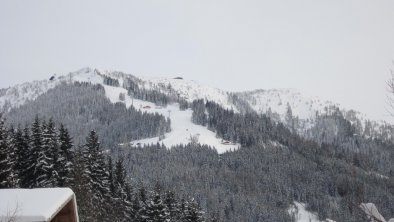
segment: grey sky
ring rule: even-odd
[[[387,91],[385,83],[389,77],[394,57],[394,0],[274,0],[270,1],[252,0],[232,1],[184,0],[102,1],[98,0],[86,1],[48,1],[0,0],[0,88],[31,80],[48,78],[51,73],[66,73],[86,66],[124,71],[138,75],[153,76],[180,76],[227,90],[249,90],[259,88],[295,88],[364,112],[374,118],[387,119],[386,102]]]

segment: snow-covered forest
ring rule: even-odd
[[[295,208],[317,221],[340,221],[353,222],[368,221],[367,214],[360,208],[360,203],[375,203],[381,215],[394,216],[394,172],[393,127],[388,123],[369,119],[359,112],[344,109],[334,103],[310,100],[290,91],[262,91],[234,93],[208,87],[184,79],[144,79],[119,72],[106,72],[87,68],[50,80],[27,83],[0,91],[0,103],[2,110],[0,142],[0,184],[2,188],[11,187],[31,188],[70,186],[76,193],[81,221],[136,221],[298,221]]]
[[[91,131],[87,136],[85,144],[75,147],[67,129],[61,124],[58,130],[51,118],[47,121],[37,117],[32,125],[17,129],[5,127],[4,119],[0,118],[0,188],[37,188],[60,187],[71,187],[77,195],[79,207],[79,216],[81,221],[204,221],[203,213],[199,208],[193,198],[186,196],[180,196],[172,190],[164,190],[158,181],[151,187],[146,187],[143,183],[135,184],[128,177],[125,169],[123,156],[117,156],[115,161],[104,153],[100,146],[99,139],[95,131]],[[9,206],[10,210],[19,206]]]

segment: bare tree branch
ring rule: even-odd
[[[6,214],[5,219],[2,219],[0,222],[16,222],[16,218],[18,214],[19,208],[18,202],[13,210],[8,210]]]

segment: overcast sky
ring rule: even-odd
[[[104,69],[112,69],[143,76],[180,76],[222,89],[236,91],[264,88],[296,88],[306,93],[328,99],[361,111],[376,119],[387,119],[387,91],[386,82],[394,65],[394,0],[276,0],[268,1],[236,0],[182,0],[102,1],[98,0],[86,1],[60,1],[48,0],[42,1],[0,0],[0,88],[28,81],[48,78],[53,73],[67,73],[87,66]]]

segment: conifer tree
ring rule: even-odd
[[[85,160],[83,155],[83,151],[84,151],[82,147],[78,146],[74,154],[73,163],[74,169],[72,173],[73,177],[73,189],[76,194],[78,203],[80,221],[93,221],[95,217],[94,216],[94,212],[92,211],[93,207],[92,196],[92,192],[89,181],[89,178],[86,177],[86,165]]]
[[[45,174],[45,171],[38,165],[39,153],[41,152],[42,146],[42,135],[40,121],[37,115],[31,127],[30,147],[31,147],[30,151],[29,160],[28,159],[29,164],[28,171],[31,172],[31,173],[28,180],[29,182],[29,187],[31,188],[38,187],[38,177]]]
[[[87,138],[87,141],[84,148],[83,153],[84,164],[85,164],[84,176],[87,183],[86,185],[92,195],[91,202],[94,203],[92,211],[93,215],[93,220],[103,220],[107,217],[107,212],[105,212],[106,207],[109,203],[109,195],[110,191],[108,178],[109,174],[106,168],[105,159],[104,155],[100,148],[98,137],[95,131],[91,131]]]
[[[9,142],[8,133],[5,126],[4,120],[0,115],[0,188],[10,188],[16,186],[17,182],[17,177],[16,172],[14,166],[15,162],[12,158],[14,155],[14,151],[12,147]]]
[[[11,173],[12,172],[9,176],[8,180],[10,184],[10,187],[19,187],[19,175],[18,171],[16,167],[17,161],[17,153],[16,155],[17,149],[14,138],[16,132],[12,124],[9,130],[7,130],[7,134],[6,143],[8,147],[8,156],[12,169]]]
[[[73,182],[73,157],[74,157],[72,140],[70,136],[69,135],[68,130],[63,126],[65,125],[61,124],[59,130],[59,134],[58,138],[59,142],[59,157],[57,163],[55,163],[55,167],[57,170],[59,177],[59,181],[58,185],[61,187],[72,186]]]
[[[139,186],[139,188],[135,198],[133,202],[133,205],[136,213],[135,220],[139,222],[143,222],[147,221],[148,218],[147,213],[147,207],[148,201],[147,197],[146,190],[143,184],[141,183]]]
[[[108,176],[110,191],[112,196],[114,197],[116,196],[115,185],[114,173],[113,164],[111,156],[108,156],[108,158],[107,163],[109,176]]]
[[[132,218],[132,209],[129,195],[130,195],[129,185],[126,180],[126,172],[123,163],[123,158],[121,155],[116,162],[115,164],[114,177],[115,199],[116,204],[118,210],[117,215],[119,218],[128,219],[128,220]]]
[[[15,168],[18,174],[19,178],[19,186],[22,188],[28,188],[29,186],[29,173],[28,169],[29,165],[28,159],[29,161],[29,139],[27,138],[29,134],[29,132],[28,128],[25,128],[22,132],[22,128],[18,128],[14,134],[14,136],[13,134],[16,152],[16,161]]]
[[[164,203],[165,204],[168,212],[170,221],[178,221],[180,218],[180,210],[178,201],[176,200],[174,192],[170,191],[165,192]]]
[[[58,138],[56,134],[55,125],[52,119],[49,119],[48,123],[44,126],[43,133],[43,148],[42,152],[44,153],[48,161],[48,165],[46,166],[48,169],[48,175],[49,183],[51,187],[55,187],[59,185],[59,171],[61,167],[64,167],[59,164],[59,153]]]
[[[37,130],[33,125],[33,130],[32,134],[33,138],[33,143],[36,144],[35,140],[40,141],[35,149],[37,153],[37,157],[35,167],[35,171],[36,187],[49,187],[53,186],[52,176],[53,168],[53,160],[51,152],[52,151],[51,136],[51,130],[48,126],[44,120],[42,124]]]
[[[146,212],[146,216],[149,218],[148,221],[157,222],[164,222],[169,221],[168,217],[169,217],[168,209],[166,207],[161,196],[161,189],[160,185],[156,184],[155,188],[152,192],[150,197],[150,201],[148,201],[147,206]]]
[[[34,171],[35,169],[34,165],[35,163],[34,154],[35,156],[34,150],[32,144],[31,130],[28,125],[26,126],[23,131],[23,143],[26,148],[26,153],[23,153],[21,158],[24,158],[24,171],[21,176],[21,186],[24,188],[31,188],[35,186],[35,180],[34,175],[35,175]]]
[[[182,221],[187,222],[203,222],[204,220],[202,213],[192,198],[191,200],[184,201],[184,206],[182,214],[183,214],[182,219]]]

